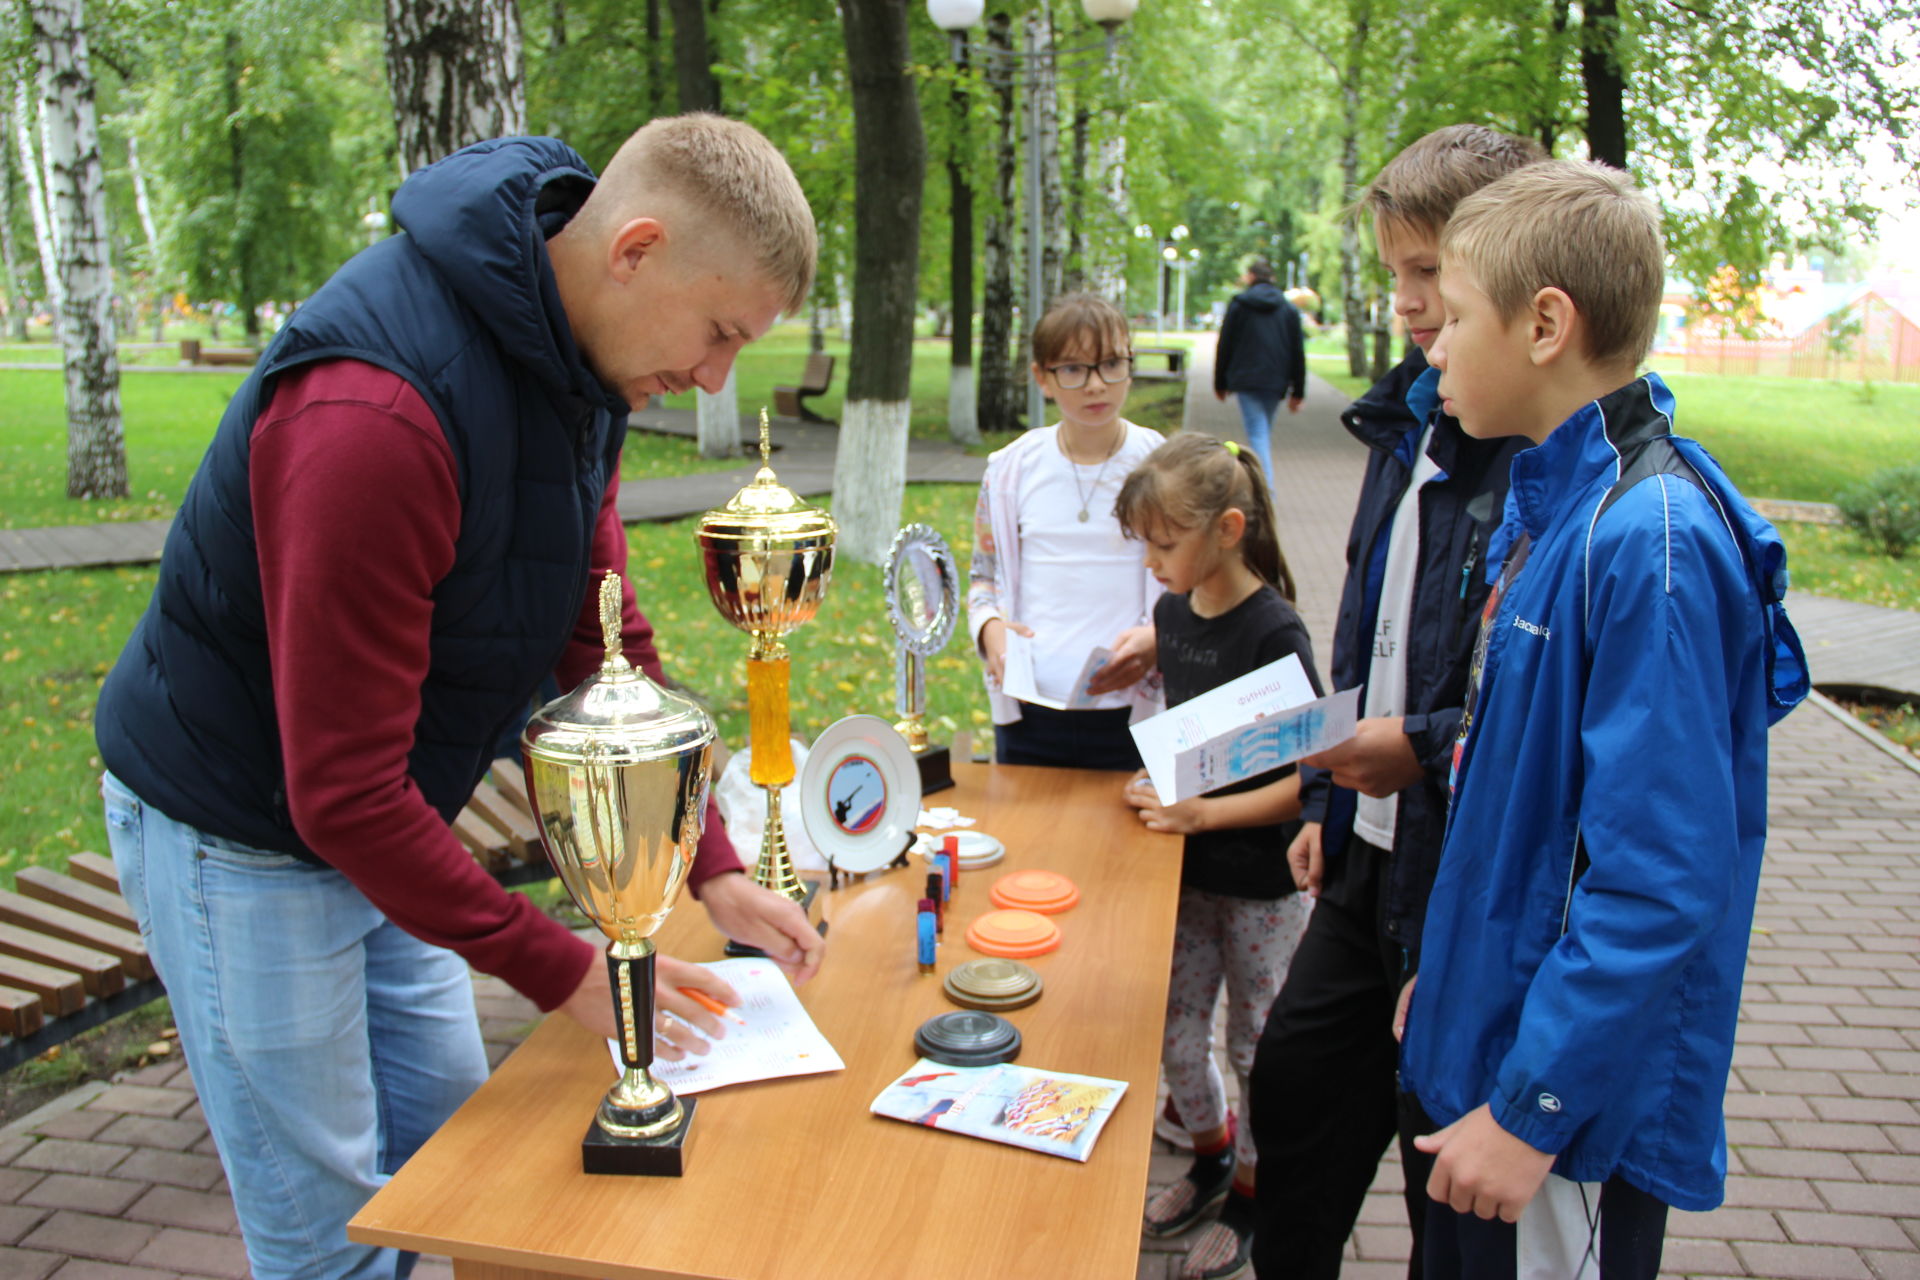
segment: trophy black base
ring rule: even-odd
[[[673,1130],[657,1139],[641,1140],[622,1138],[607,1134],[597,1119],[592,1123],[582,1143],[583,1171],[589,1174],[677,1177],[684,1175],[689,1132],[698,1100],[684,1096],[680,1101],[683,1112],[681,1123]]]
[[[951,771],[951,751],[947,745],[930,746],[916,755],[923,796],[955,786]]]
[[[801,882],[805,893],[799,904],[810,920],[814,918],[814,906],[822,883],[817,880],[806,880]],[[765,957],[766,953],[760,948],[730,939],[723,948],[724,954],[730,957]],[[828,923],[823,919],[819,919],[814,926],[823,938],[828,933]]]

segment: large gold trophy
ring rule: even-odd
[[[830,579],[837,529],[832,517],[780,483],[770,465],[769,423],[764,409],[760,421],[761,469],[722,507],[705,513],[697,534],[710,596],[721,615],[752,638],[747,667],[752,782],[767,791],[766,824],[753,876],[756,882],[809,908],[819,882],[801,882],[792,865],[781,816],[780,789],[794,779],[789,722],[790,656],[780,638],[814,617]],[[737,942],[727,947],[730,954],[758,954]]]
[[[696,1102],[683,1102],[652,1076],[655,948],[651,939],[674,905],[693,861],[706,808],[714,722],[698,704],[657,684],[622,657],[620,577],[610,572],[602,581],[599,600],[606,655],[602,668],[572,692],[548,704],[531,719],[521,739],[528,785],[545,850],[576,905],[611,939],[607,951],[623,1074],[602,1100],[582,1146],[585,1172],[679,1176],[684,1170],[685,1143]]]

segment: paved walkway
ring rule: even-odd
[[[1920,1274],[1920,772],[1821,698],[1790,715],[1773,733],[1771,829],[1727,1103],[1730,1165],[1727,1206],[1710,1214],[1675,1214],[1670,1224],[1665,1275],[1877,1280]],[[0,1280],[243,1276],[245,1267],[218,1164],[183,1068],[167,1063],[108,1086],[88,1086],[0,1132]],[[1338,393],[1317,382],[1301,414],[1282,418],[1277,449],[1290,465],[1275,487],[1284,543],[1299,583],[1304,611],[1323,662],[1343,567],[1344,536],[1363,457],[1337,422]],[[1403,1276],[1409,1241],[1398,1198],[1399,1166],[1389,1157],[1360,1217],[1344,1275],[1361,1280]],[[484,1032],[496,1061],[526,1032],[534,1010],[491,979],[476,980]],[[1201,360],[1188,408],[1190,425],[1237,437],[1238,415],[1205,393],[1208,374]],[[1177,1276],[1180,1242],[1144,1242],[1138,1276],[1150,1280]],[[1185,1159],[1162,1146],[1152,1164],[1156,1186],[1180,1175]],[[443,1261],[427,1260],[416,1274],[434,1280],[450,1274]]]

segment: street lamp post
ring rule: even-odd
[[[954,58],[964,66],[969,53],[978,57],[990,84],[1016,86],[1027,94],[1026,200],[1028,273],[1025,326],[1030,333],[1044,309],[1041,140],[1043,99],[1036,86],[1049,80],[1057,83],[1063,72],[1074,77],[1090,74],[1114,55],[1119,29],[1137,9],[1138,0],[1080,0],[1087,18],[1105,29],[1104,43],[1060,48],[1048,38],[1030,32],[1026,49],[1018,53],[988,45],[970,45],[965,33],[984,13],[984,0],[926,0],[929,18],[949,34]],[[1042,425],[1045,403],[1038,384],[1028,378],[1027,427]],[[971,297],[953,299],[954,311],[971,307]]]

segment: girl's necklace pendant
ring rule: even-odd
[[[1089,520],[1089,513],[1086,509],[1082,509],[1078,514],[1078,522],[1085,523]]]

